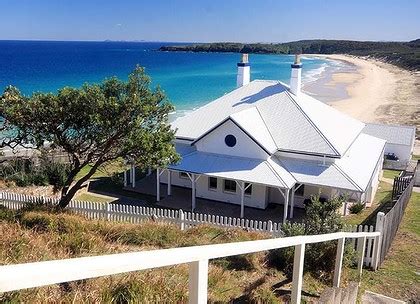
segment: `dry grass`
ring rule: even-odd
[[[177,226],[152,222],[140,224],[118,223],[90,220],[74,214],[40,210],[30,210],[18,213],[0,209],[0,264],[9,264],[114,253],[155,249],[253,240],[267,238],[265,234],[255,233],[232,229],[228,230],[210,226],[201,226],[181,232]],[[177,266],[112,276],[7,293],[0,295],[0,302],[11,302],[52,303],[61,302],[84,303],[88,302],[139,303],[182,303],[188,300],[188,265]],[[258,253],[212,260],[209,266],[209,303],[222,303],[235,301],[251,303],[282,303],[290,297],[290,281],[281,270],[269,265],[267,251]],[[304,283],[304,294],[312,300],[326,286],[306,273]]]
[[[101,254],[195,245],[252,240],[266,238],[266,235],[238,230],[226,230],[208,226],[201,226],[182,232],[175,226],[150,222],[139,225],[87,220],[80,216],[68,213],[58,213],[42,211],[30,211],[19,213],[11,212],[5,209],[0,209],[0,264],[9,264],[96,255]],[[29,302],[33,303],[58,302],[113,302],[117,303],[138,302],[186,302],[188,295],[188,271],[187,264],[171,267],[69,283],[7,293],[0,296],[1,302]],[[266,253],[248,255],[211,261],[209,272],[209,301],[214,302],[226,302],[246,295],[249,285],[268,272],[264,262]]]

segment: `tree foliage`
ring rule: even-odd
[[[70,170],[61,192],[60,206],[65,207],[75,194],[96,171],[100,166],[120,158],[130,158],[139,168],[156,167],[163,167],[178,160],[178,156],[173,145],[174,133],[168,122],[168,113],[174,109],[168,102],[163,92],[158,88],[153,91],[150,87],[150,79],[141,67],[137,67],[130,75],[126,83],[114,77],[106,80],[100,84],[86,84],[79,89],[68,87],[59,90],[57,94],[49,93],[35,93],[29,97],[23,96],[16,87],[7,87],[0,100],[0,115],[4,117],[6,132],[13,134],[13,141],[33,144],[39,148],[47,146],[64,151],[70,155]],[[75,177],[87,164],[92,167],[83,177],[76,181]]]

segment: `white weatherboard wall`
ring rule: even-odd
[[[241,200],[240,189],[237,185],[236,193],[228,192],[223,191],[224,183],[224,179],[218,178],[217,189],[209,189],[209,176],[202,175],[196,183],[196,198],[203,198],[212,200],[240,205]],[[252,186],[252,195],[245,195],[244,200],[244,206],[263,209],[267,207],[266,192],[266,188],[264,185],[254,184]],[[191,182],[189,178],[181,178],[179,172],[172,171],[171,180],[172,185],[179,186],[187,188],[191,188]],[[161,183],[167,183],[167,172],[164,172],[161,176]]]
[[[197,150],[210,153],[229,155],[240,157],[259,159],[268,159],[268,154],[235,124],[230,120],[229,119],[197,142],[196,145]],[[228,147],[225,143],[225,137],[230,134],[235,136],[237,141],[235,147]]]
[[[393,153],[398,156],[400,162],[405,163],[406,163],[411,160],[411,155],[413,148],[412,146],[395,144],[387,143],[385,146],[385,154],[389,153]]]

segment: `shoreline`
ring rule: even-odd
[[[304,86],[304,90],[315,97],[327,103],[338,110],[364,122],[384,123],[402,125],[415,125],[419,130],[420,126],[420,73],[411,72],[387,63],[368,58],[357,57],[346,55],[306,55],[304,56],[322,58],[347,63],[342,68],[326,70],[324,75],[320,75],[319,79]],[[417,138],[414,154],[420,154],[420,142]],[[343,96],[340,90],[344,90],[347,96]]]

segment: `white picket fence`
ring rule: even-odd
[[[214,215],[196,213],[179,210],[127,205],[72,200],[67,208],[90,219],[100,219],[112,221],[121,221],[133,223],[141,223],[147,221],[153,221],[171,223],[179,226],[181,230],[187,229],[202,224],[212,225],[225,228],[239,228],[249,231],[269,233],[274,236],[282,236],[282,223],[277,223],[270,221],[263,221]],[[10,209],[17,210],[23,207],[29,203],[35,203],[51,205],[56,205],[59,200],[43,197],[38,197],[7,192],[0,192],[0,204]]]
[[[247,219],[187,212],[180,210],[155,208],[149,207],[82,201],[72,200],[67,208],[90,219],[97,219],[120,222],[139,223],[150,221],[162,222],[177,225],[182,230],[203,224],[226,228],[238,228],[248,231],[268,233],[275,237],[281,237],[284,235],[282,230],[283,224],[270,221],[262,221]],[[54,205],[58,204],[58,199],[47,198],[40,196],[32,196],[8,192],[0,192],[0,204],[12,210],[17,210],[31,203]],[[374,240],[369,238],[365,247],[364,265],[368,267],[373,267],[372,260],[373,262]],[[375,232],[374,226],[351,225],[346,225],[343,230],[346,232]],[[350,240],[353,247],[358,253],[362,245],[355,238]],[[303,224],[294,223],[298,226]]]
[[[365,246],[364,265],[368,267],[374,267],[373,263],[374,261],[373,257],[375,244],[373,239],[368,239]],[[348,232],[373,232],[375,231],[375,227],[371,225],[345,225],[343,229],[343,231]],[[351,240],[350,241],[352,245],[352,246],[357,252],[361,251],[362,246],[363,246],[362,242],[358,239],[353,239]]]

